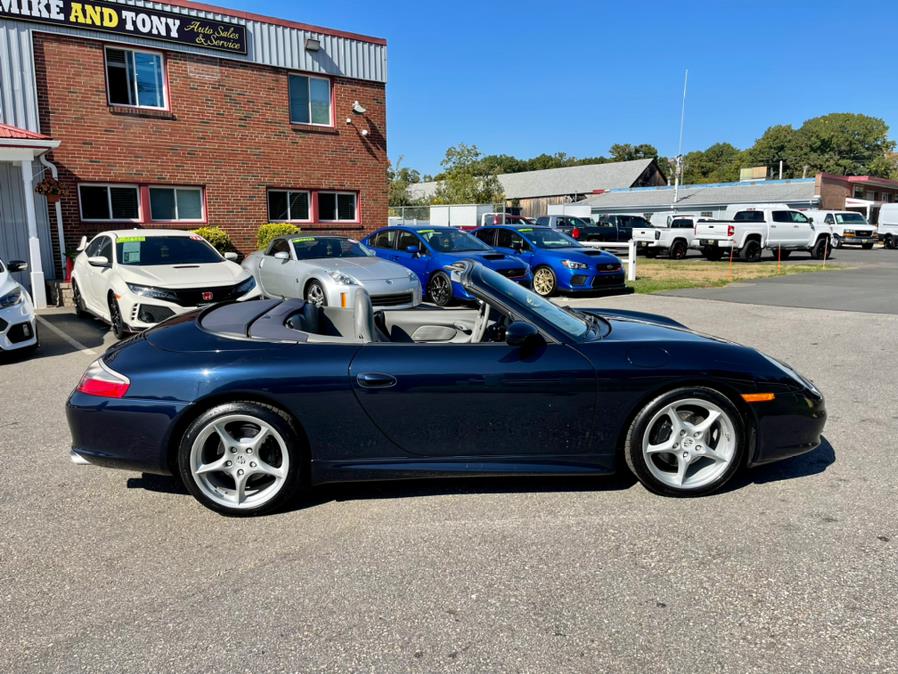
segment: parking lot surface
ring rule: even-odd
[[[712,299],[751,304],[761,304],[774,306],[816,308],[832,310],[898,314],[898,251],[879,248],[870,251],[852,247],[843,247],[834,251],[831,260],[826,262],[848,268],[836,273],[820,274],[801,274],[737,283],[721,288],[694,288],[669,291],[665,294],[686,297]],[[822,262],[810,260],[806,253],[796,253],[783,264],[806,264],[811,262],[822,266]]]
[[[443,481],[318,488],[286,513],[246,520],[223,518],[199,506],[173,479],[70,465],[63,402],[87,364],[112,340],[101,326],[55,310],[43,317],[69,339],[41,325],[43,348],[32,361],[6,360],[0,367],[0,440],[5,480],[0,499],[4,528],[0,542],[2,670],[11,672],[250,671],[600,671],[779,672],[894,671],[898,656],[898,492],[895,449],[898,316],[738,304],[673,297],[628,296],[570,302],[665,313],[700,331],[744,342],[785,360],[816,381],[827,397],[830,416],[823,446],[809,455],[742,474],[723,493],[700,499],[665,499],[650,494],[629,478]]]

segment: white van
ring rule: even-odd
[[[845,245],[858,245],[865,249],[872,249],[877,239],[876,227],[868,223],[866,217],[861,213],[853,211],[837,210],[808,210],[803,212],[818,225],[828,226],[831,231],[831,244],[833,248],[839,248]]]
[[[884,243],[887,248],[898,249],[898,203],[882,204],[879,212],[878,223],[878,233],[880,240]]]

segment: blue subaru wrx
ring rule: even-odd
[[[620,259],[609,253],[584,246],[574,239],[553,228],[538,226],[518,226],[501,225],[483,227],[472,232],[479,240],[501,252],[506,252],[517,256],[528,264],[533,276],[533,290],[543,296],[550,296],[559,291],[571,293],[589,291],[620,291],[626,288],[624,274]]]
[[[453,281],[444,267],[464,259],[472,259],[516,282],[530,288],[532,278],[528,265],[511,252],[497,252],[467,232],[454,227],[402,226],[391,226],[374,231],[362,242],[379,256],[402,265],[416,273],[430,300],[438,306],[445,306],[453,300],[470,301],[476,299],[458,283]]]

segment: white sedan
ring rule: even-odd
[[[33,304],[30,296],[23,286],[11,276],[11,273],[27,270],[27,263],[20,261],[11,261],[5,265],[0,259],[0,352],[18,350],[32,350],[38,347],[38,339]]]
[[[137,230],[103,231],[88,243],[84,240],[74,264],[72,287],[76,309],[79,315],[91,314],[109,323],[118,338],[151,327],[173,316],[206,305],[223,301],[251,299],[260,296],[253,277],[232,260],[236,257],[232,252],[223,256],[201,237],[190,232],[173,230]]]

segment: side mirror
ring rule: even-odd
[[[413,254],[417,254],[420,250],[418,246],[412,245],[408,245],[410,246],[406,246],[406,252]]]
[[[109,267],[110,265],[108,258],[105,256],[100,255],[98,256],[93,256],[88,258],[88,262],[91,266],[98,267]]]
[[[285,251],[280,251],[276,253],[275,253],[274,257],[282,261],[287,261],[291,258],[290,257],[289,253]]]
[[[228,251],[230,252],[225,252],[223,256],[226,260],[231,261],[237,261],[238,259],[238,254],[235,252]]]
[[[80,252],[86,249],[88,241],[86,236],[82,236],[79,243],[77,250],[77,252]]]
[[[8,272],[22,272],[28,270],[28,263],[20,260],[12,260],[7,264]]]
[[[544,340],[535,326],[525,321],[513,321],[506,329],[506,342],[509,346],[520,347],[529,347],[543,344]]]

